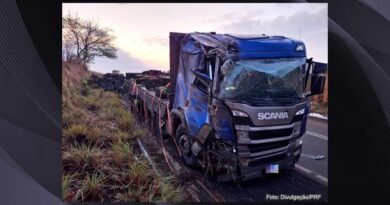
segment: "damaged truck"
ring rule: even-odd
[[[170,80],[167,86],[156,89],[147,89],[132,79],[129,97],[132,103],[132,110],[145,120],[151,123],[153,129],[160,135],[171,136],[184,163],[194,167],[202,167],[217,176],[219,181],[236,180],[244,180],[259,177],[266,173],[276,173],[281,169],[291,169],[299,160],[302,148],[302,137],[305,132],[307,117],[310,111],[309,96],[323,93],[327,69],[327,64],[316,62],[306,56],[305,44],[301,41],[281,36],[220,34],[195,32],[193,33],[170,33]]]

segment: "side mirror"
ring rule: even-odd
[[[307,76],[307,82],[306,87],[307,93],[306,91],[305,97],[314,96],[312,95],[322,94],[324,90],[326,78],[326,75],[328,67],[327,64],[322,63],[318,62],[311,62],[309,65],[309,72]]]

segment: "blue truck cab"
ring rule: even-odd
[[[196,33],[170,33],[170,73],[171,85],[170,106],[172,118],[172,132],[185,163],[191,166],[212,167],[217,174],[219,180],[239,179],[244,180],[261,176],[271,167],[278,170],[291,168],[299,160],[302,148],[302,136],[305,132],[307,116],[310,109],[309,96],[323,93],[327,65],[307,59],[305,44],[301,41],[281,36],[219,34],[194,32]]]

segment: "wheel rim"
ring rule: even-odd
[[[183,134],[184,135],[181,135],[179,139],[179,143],[180,149],[183,154],[188,155],[190,154],[190,143],[189,139],[187,135]]]

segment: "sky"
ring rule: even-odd
[[[219,3],[212,4],[208,3],[108,3],[63,3],[62,11],[63,15],[72,14],[77,14],[80,18],[97,21],[101,27],[110,28],[116,37],[114,44],[118,49],[118,59],[96,58],[94,63],[90,65],[90,69],[96,71],[104,73],[119,69],[122,73],[129,72],[137,72],[154,69],[169,71],[169,32],[207,32],[214,31],[218,33],[280,35],[302,40],[306,46],[308,57],[312,57],[316,61],[327,63],[328,59],[328,7],[326,3]]]

